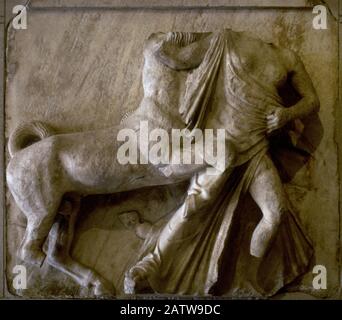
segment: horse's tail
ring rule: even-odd
[[[12,158],[16,153],[32,144],[55,134],[54,130],[53,130],[46,124],[39,121],[32,121],[34,122],[24,123],[18,126],[11,134],[9,138],[8,146],[9,152]]]

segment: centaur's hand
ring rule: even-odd
[[[266,117],[267,123],[267,133],[269,134],[275,130],[276,130],[282,127],[288,122],[291,120],[291,115],[289,109],[285,108],[275,107],[274,108]]]

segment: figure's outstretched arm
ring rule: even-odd
[[[211,40],[210,33],[198,33],[172,32],[165,35],[165,39],[155,53],[156,57],[164,64],[173,69],[178,70],[183,70],[195,68],[200,64],[209,46]]]

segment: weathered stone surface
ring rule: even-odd
[[[228,1],[224,0],[178,0],[174,1],[160,0],[130,0],[126,1],[120,0],[100,0],[95,2],[90,0],[78,0],[74,1],[60,0],[33,0],[30,5],[33,7],[106,7],[119,7],[123,8],[128,7],[156,7],[160,8],[165,7],[178,7],[183,8],[200,6],[213,7],[230,7],[238,6],[236,7],[253,6],[258,7],[262,6],[287,7],[304,7],[313,5],[309,1],[303,0],[290,0],[285,2],[278,0],[264,0],[260,1],[242,0],[243,1],[233,0]]]
[[[340,87],[339,94],[339,106],[341,106],[342,100],[342,70],[341,66],[342,62],[342,27],[341,29],[342,21],[342,6],[340,3],[339,7],[338,20],[340,24],[339,31],[339,89]],[[342,130],[341,126],[336,125],[336,139],[338,147],[339,174],[340,177],[342,176],[342,166],[340,165],[342,160],[342,150],[340,146],[340,141],[342,141]],[[341,123],[342,119],[342,109],[339,107],[337,107],[336,114],[336,123]],[[341,203],[342,199],[342,182],[340,178],[340,203]],[[340,260],[340,264],[342,260],[342,252],[340,249]],[[342,225],[340,222],[340,235],[341,235],[342,232]],[[342,240],[341,236],[340,237],[340,242],[339,244],[341,248],[342,246]],[[340,290],[340,297],[342,300],[342,290]],[[340,269],[341,271],[341,266]]]
[[[153,32],[174,30],[189,31],[211,31],[228,27],[246,32],[265,41],[293,49],[300,55],[317,90],[321,103],[320,117],[324,130],[323,138],[311,161],[300,170],[286,188],[293,203],[313,243],[316,254],[315,264],[324,264],[328,271],[328,289],[325,295],[333,295],[339,285],[338,249],[339,229],[338,199],[339,195],[337,153],[335,141],[335,113],[338,96],[338,75],[336,69],[338,62],[336,22],[329,18],[329,30],[314,30],[311,25],[313,14],[309,11],[271,11],[267,10],[211,11],[204,10],[184,11],[83,11],[48,12],[30,10],[27,30],[9,30],[8,70],[6,108],[6,130],[7,136],[19,122],[37,119],[45,121],[61,132],[72,132],[116,125],[125,113],[137,107],[142,96],[141,75],[143,41]],[[172,209],[175,204],[172,200],[181,196],[183,189],[163,188],[156,190],[144,190],[125,196],[101,197],[85,200],[82,208],[83,218],[78,227],[73,249],[75,258],[96,270],[119,287],[122,274],[131,257],[138,249],[140,242],[132,233],[122,227],[117,215],[121,211],[134,209],[140,211],[145,219],[153,222]],[[35,284],[24,291],[16,294],[27,296],[87,296],[88,292],[82,291],[66,276],[60,274],[44,264],[41,270],[34,266],[29,269],[29,282]],[[19,262],[15,255],[24,231],[25,221],[8,193],[7,198],[7,213],[8,283],[12,280],[11,268]],[[300,283],[298,289],[320,295],[320,292],[312,292],[312,274],[308,273]],[[37,6],[42,5],[42,0],[31,3]],[[64,5],[63,1],[56,1],[53,5]]]
[[[4,6],[0,4],[0,70],[4,70],[4,27],[5,29],[4,22]],[[4,220],[5,222],[4,215],[4,209],[3,205],[0,210],[0,239],[4,239]],[[4,273],[4,246],[0,246],[0,274],[3,275]],[[3,281],[4,277],[0,277],[0,297],[4,296],[4,283]],[[4,195],[5,194],[4,190],[4,186],[3,182],[4,180],[2,175],[4,171],[2,171],[1,176],[0,190],[0,194]],[[0,91],[3,96],[4,94],[4,79],[2,76],[0,79]],[[0,129],[3,133],[3,125],[4,121],[3,117],[3,113],[1,113],[0,123],[1,123]],[[3,160],[4,158],[1,150],[0,157],[0,165],[3,169],[4,165]],[[2,99],[0,103],[0,109],[3,110],[4,106],[4,100]],[[3,136],[0,140],[3,145],[4,140]]]

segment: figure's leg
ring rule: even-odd
[[[184,202],[181,207],[177,210],[162,231],[159,237],[154,251],[146,256],[128,271],[125,280],[125,293],[134,293],[140,282],[142,282],[152,275],[160,273],[160,267],[161,263],[173,258],[177,251],[178,245],[187,240],[195,236],[200,227],[199,225],[204,214],[208,214],[209,209],[215,201],[220,191],[232,171],[228,170],[219,175],[209,175],[204,171],[199,173],[194,176],[191,182]]]
[[[77,281],[81,286],[93,288],[95,295],[114,294],[114,287],[106,280],[97,273],[89,268],[74,260],[70,255],[70,250],[73,239],[76,220],[79,212],[80,204],[80,198],[77,196],[72,196],[63,201],[70,201],[72,207],[70,212],[63,212],[63,209],[57,216],[49,235],[48,241],[47,260],[50,265],[59,270],[67,274]]]
[[[250,194],[261,210],[263,216],[254,231],[251,240],[250,251],[251,255],[259,258],[263,257],[271,244],[277,232],[283,216],[287,210],[287,206],[286,199],[282,183],[279,176],[278,172],[269,156],[265,155],[261,160],[258,167],[249,189]]]

